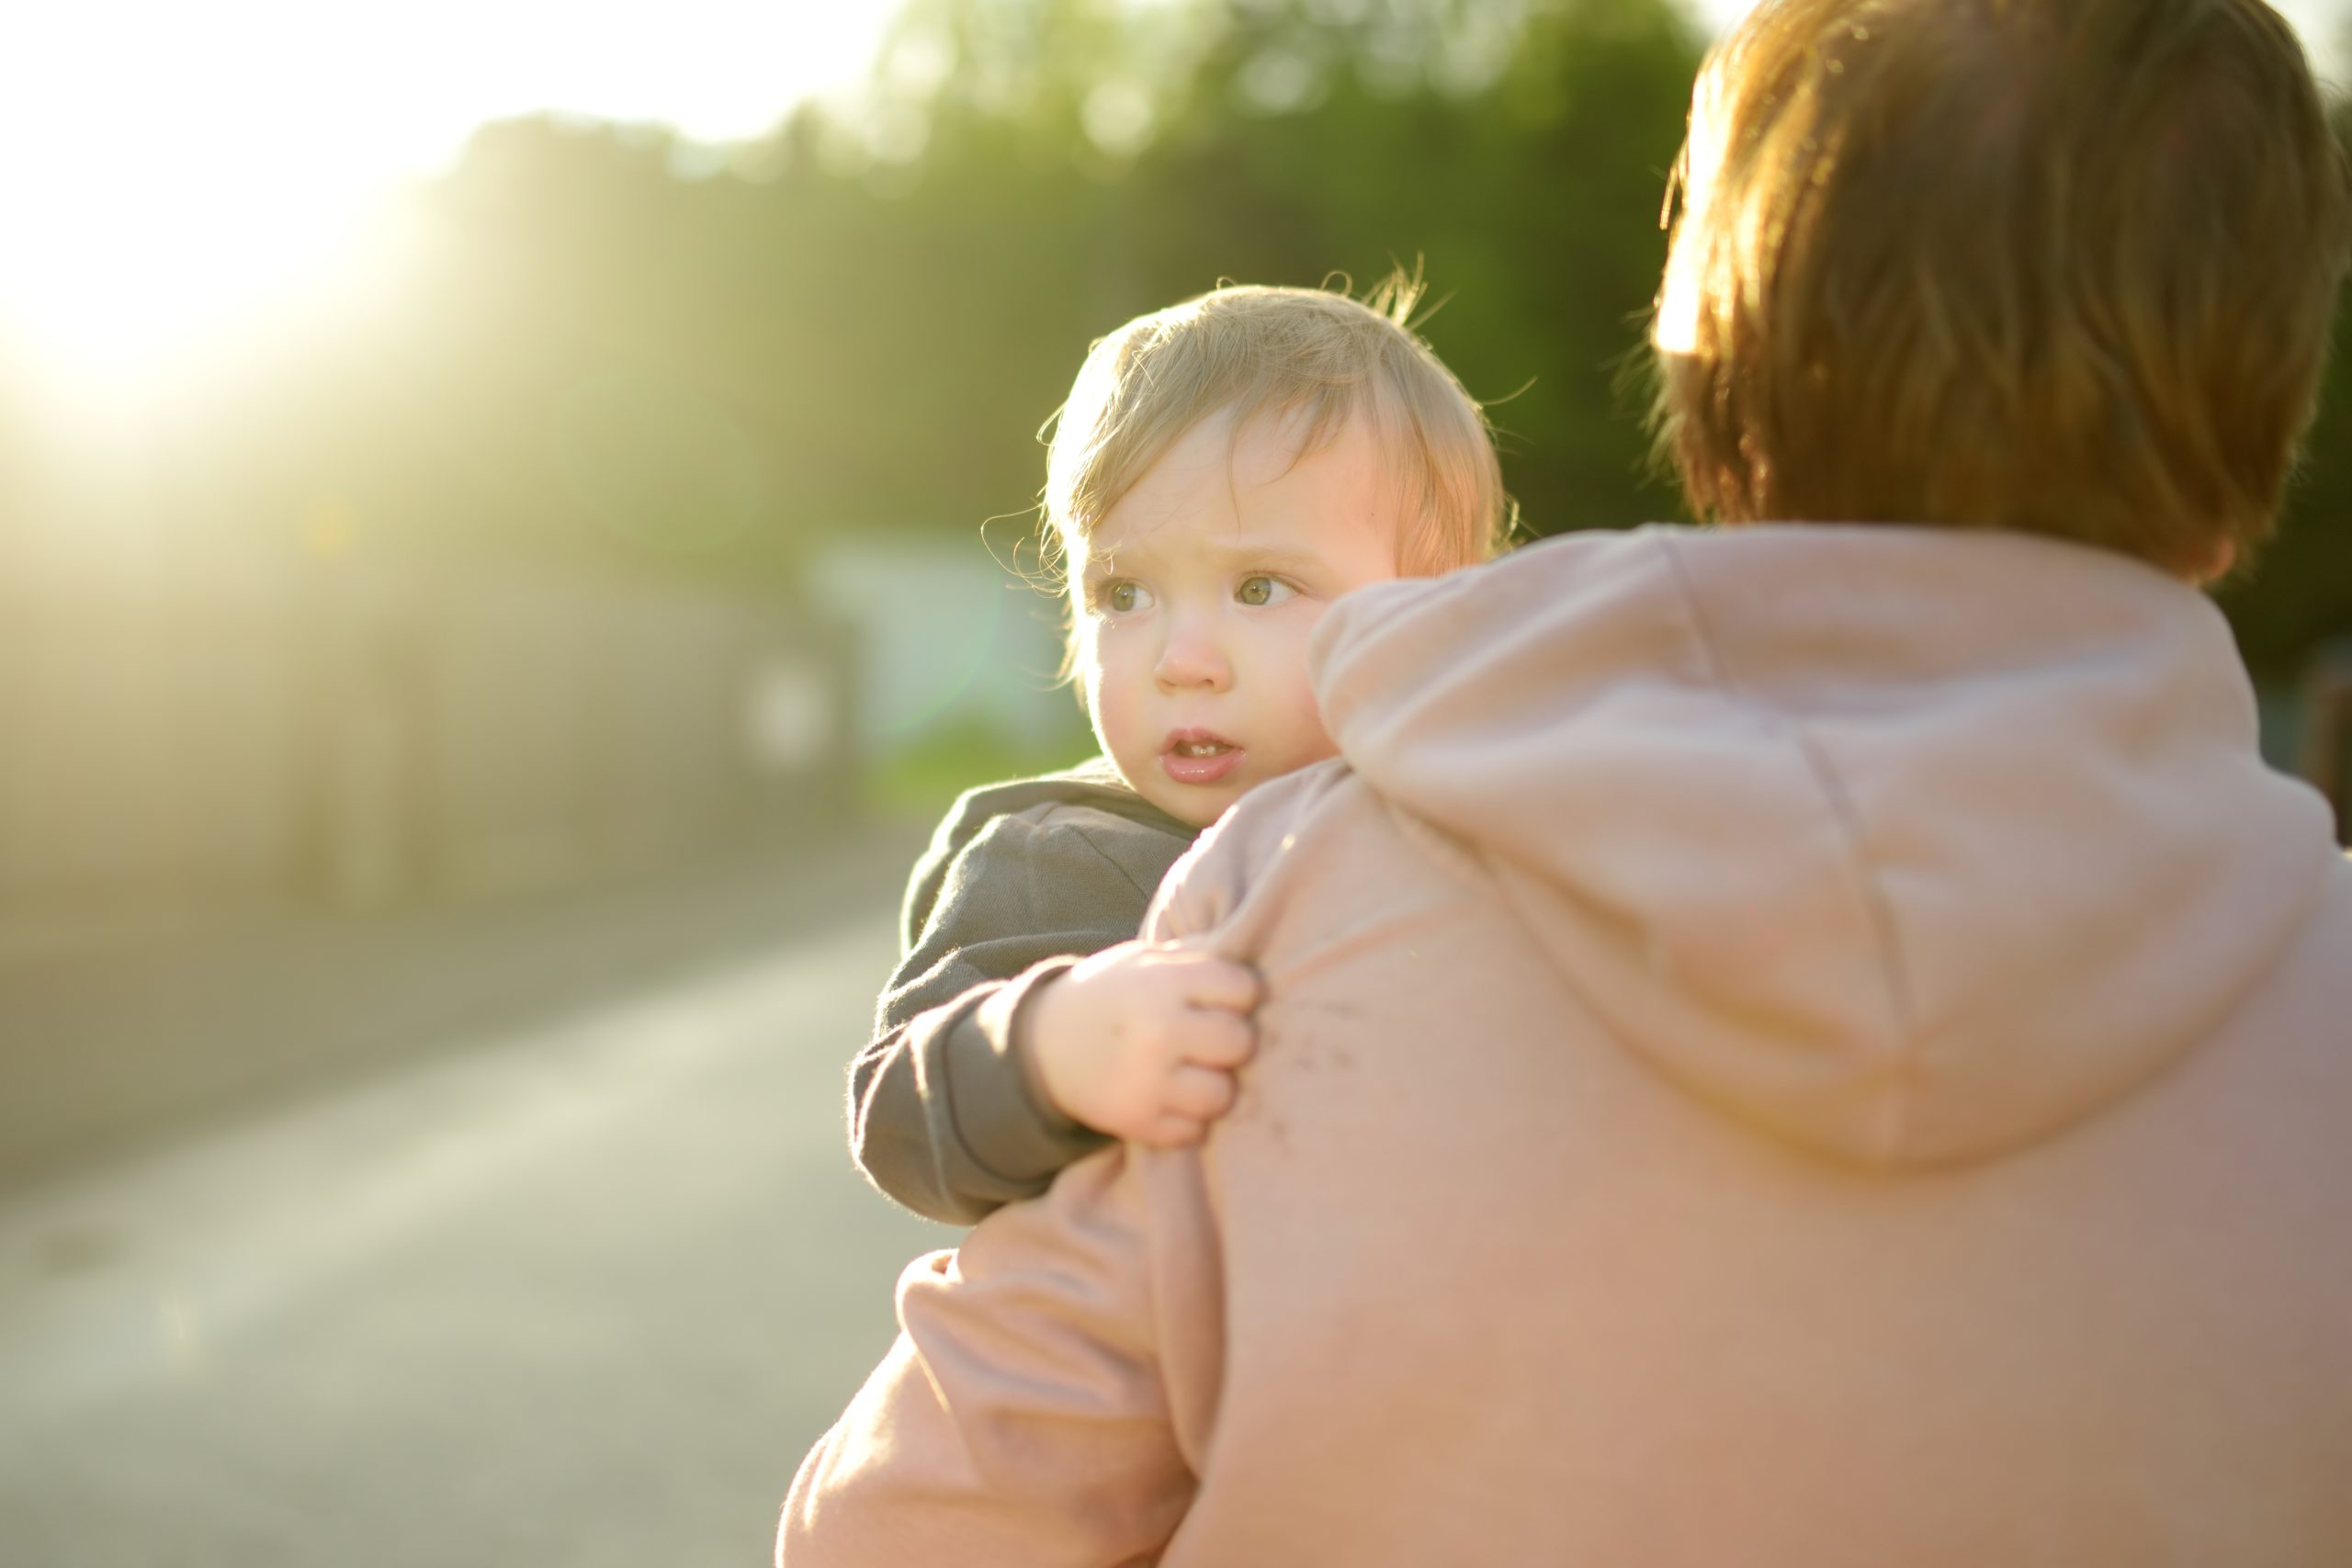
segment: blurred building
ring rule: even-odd
[[[14,562],[0,579],[0,911],[10,919],[65,919],[92,909],[296,897],[350,906],[494,896],[647,867],[764,835],[810,831],[848,807],[856,770],[853,652],[839,622],[792,596],[653,580],[356,558],[336,552],[241,549],[218,539],[158,570],[79,570],[64,556]]]

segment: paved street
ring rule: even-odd
[[[893,951],[887,888],[797,937],[502,1024],[483,1037],[65,1174],[0,1198],[0,1562],[11,1568],[516,1565],[658,1568],[763,1562],[776,1506],[797,1461],[888,1342],[891,1281],[905,1260],[950,1235],[897,1213],[859,1182],[842,1148],[839,1085]]]

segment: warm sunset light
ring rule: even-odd
[[[2331,292],[2351,213],[2352,92],[2315,86],[2269,9],[2342,81],[2350,0],[0,0],[0,1568],[473,1568],[899,1561],[921,1536],[959,1568],[1172,1556],[1401,1568],[1453,1561],[2351,1563],[2352,1257],[2352,286]],[[1792,236],[1772,222],[1826,146],[1865,137],[1894,176]],[[2005,313],[2041,324],[2014,397],[1953,380],[1950,324]],[[1816,68],[1830,113],[1741,154],[1721,112]],[[2114,223],[2041,223],[2041,188]],[[1679,255],[1658,222],[1679,162]]]
[[[662,126],[693,141],[718,143],[763,135],[799,99],[842,91],[864,73],[892,8],[881,0],[786,6],[747,0],[681,0],[654,13],[542,0],[421,0],[421,4],[317,6],[287,0],[233,0],[200,8],[141,0],[93,0],[16,13],[0,30],[0,186],[9,193],[8,241],[0,253],[0,350],[64,397],[146,395],[221,355],[242,353],[322,313],[347,315],[399,274],[404,233],[383,199],[399,181],[444,170],[483,121],[546,112]]]
[[[0,349],[64,397],[146,395],[225,354],[243,354],[311,318],[358,313],[400,275],[405,231],[384,212],[386,192],[402,179],[444,170],[482,122],[542,112],[660,126],[706,146],[758,138],[802,98],[841,94],[865,73],[896,6],[892,0],[840,0],[828,4],[681,0],[654,13],[553,0],[445,0],[322,6],[288,0],[233,0],[200,8],[147,0],[95,0],[17,15],[0,32],[0,186],[9,192],[9,241],[0,251]],[[2284,0],[2326,64],[2337,17],[2332,0]],[[1745,10],[1749,0],[1697,0],[1701,17],[1718,26]]]

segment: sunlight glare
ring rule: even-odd
[[[891,8],[886,0],[838,0],[822,7],[748,0],[669,0],[660,6],[560,0],[438,0],[321,6],[311,0],[221,0],[204,7],[150,0],[63,0],[16,8],[0,27],[0,186],[9,193],[8,241],[0,246],[0,355],[43,387],[143,403],[164,383],[264,333],[345,310],[384,285],[394,262],[380,244],[389,192],[447,169],[482,122],[545,111],[662,125],[699,141],[730,141],[762,135],[800,98],[842,87],[865,72]]]

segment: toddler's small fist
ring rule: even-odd
[[[1261,986],[1252,970],[1207,953],[1175,945],[1128,942],[1099,952],[1042,987],[1023,1008],[1021,1048],[1035,1083],[1054,1108],[1081,1123],[1125,1140],[1160,1147],[1194,1144],[1233,1104],[1238,1089],[1234,1073],[1255,1051],[1255,1032],[1249,1016],[1261,1000]]]

